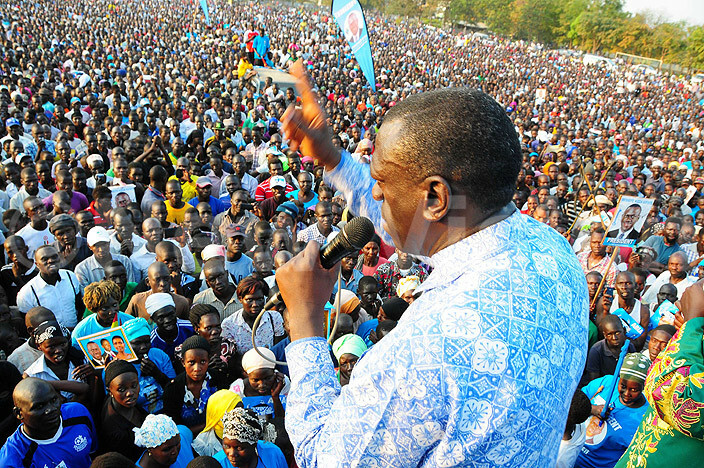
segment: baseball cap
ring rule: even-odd
[[[283,212],[289,215],[293,218],[295,219],[297,217],[299,210],[298,212],[298,207],[293,202],[289,201],[283,203],[277,207],[276,212]]]
[[[694,181],[694,184],[704,184],[704,178],[700,177],[696,177]]]
[[[226,249],[224,245],[214,244],[209,244],[202,250],[201,255],[203,262],[205,262],[212,258],[219,257],[225,257]]]
[[[206,177],[202,176],[198,178],[196,183],[197,187],[201,187],[212,186],[212,183],[208,177]]]
[[[282,176],[279,175],[271,177],[270,186],[270,188],[277,187],[283,187],[285,188],[287,184],[285,178]]]
[[[93,246],[98,243],[103,242],[110,242],[110,236],[106,229],[99,226],[97,226],[90,229],[87,236],[87,242],[89,246]]]
[[[20,122],[15,118],[8,118],[5,123],[5,126],[9,128],[10,127],[15,126],[19,126],[20,124]]]
[[[241,237],[245,237],[245,230],[244,226],[237,224],[231,224],[230,226],[226,227],[225,232],[225,233],[228,238],[231,237],[235,237],[239,236]]]
[[[225,125],[221,122],[219,121],[215,123],[214,128],[216,130],[225,130]]]
[[[72,104],[78,102],[80,103],[82,101],[77,97],[73,97],[72,99],[71,97],[70,104]]]

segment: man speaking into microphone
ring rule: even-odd
[[[587,349],[588,295],[584,273],[566,241],[550,228],[518,212],[511,201],[522,158],[516,131],[500,105],[483,92],[466,88],[450,88],[412,95],[385,113],[370,166],[361,165],[334,149],[325,115],[299,61],[291,67],[301,98],[301,108],[289,108],[284,116],[284,130],[292,145],[325,166],[327,183],[343,192],[353,213],[371,218],[379,234],[403,251],[427,259],[435,270],[417,290],[423,293],[406,311],[396,327],[357,362],[348,385],[341,391],[325,339],[323,307],[337,278],[336,269],[326,270],[320,265],[318,244],[314,242],[277,271],[276,279],[288,310],[291,344],[285,349],[292,383],[287,405],[286,424],[300,467],[448,467],[453,466],[554,467],[572,396],[582,372]]]

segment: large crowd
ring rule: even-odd
[[[298,5],[228,2],[210,4],[211,25],[205,24],[197,2],[47,1],[12,3],[2,0],[0,83],[0,232],[4,245],[0,284],[0,440],[7,440],[0,453],[2,467],[139,466],[145,468],[297,466],[285,426],[286,398],[290,383],[284,348],[290,343],[285,303],[265,312],[253,338],[254,321],[276,289],[275,272],[313,240],[323,245],[356,215],[313,157],[290,147],[281,121],[285,110],[301,101],[297,91],[267,79],[265,69],[303,61],[325,110],[335,146],[364,166],[375,157],[375,136],[386,111],[412,94],[452,86],[474,86],[494,97],[514,123],[524,156],[513,199],[520,212],[554,228],[569,241],[584,271],[590,295],[589,351],[580,386],[572,400],[557,467],[637,467],[646,451],[650,461],[701,452],[701,386],[671,377],[688,375],[700,383],[702,322],[691,323],[676,309],[686,290],[704,274],[704,105],[704,92],[685,77],[585,66],[578,56],[501,38],[489,39],[366,13],[376,72],[376,89],[371,89],[329,13]],[[392,331],[434,267],[393,247],[381,230],[373,240],[341,261],[341,275],[328,305],[330,352],[341,386],[347,385],[364,353]],[[603,241],[621,195],[655,200],[632,248],[605,247]],[[643,448],[655,425],[675,442]],[[617,367],[627,337],[630,351]],[[454,135],[436,134],[437,145]],[[332,306],[339,290],[339,312]]]

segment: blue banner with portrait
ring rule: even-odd
[[[362,8],[358,0],[333,0],[332,5],[332,14],[343,33],[365,77],[374,91],[376,88],[373,61],[367,28],[363,13]]]
[[[209,9],[208,7],[207,0],[199,0],[205,19],[206,25],[210,25]]]

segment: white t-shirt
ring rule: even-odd
[[[50,233],[47,222],[47,226],[43,231],[38,231],[28,224],[17,232],[17,235],[23,238],[28,249],[28,258],[32,259],[37,248],[41,246],[53,243],[55,240],[54,235]]]
[[[556,464],[556,468],[572,468],[580,451],[586,440],[586,433],[584,425],[576,425],[575,430],[570,440],[561,440]]]

